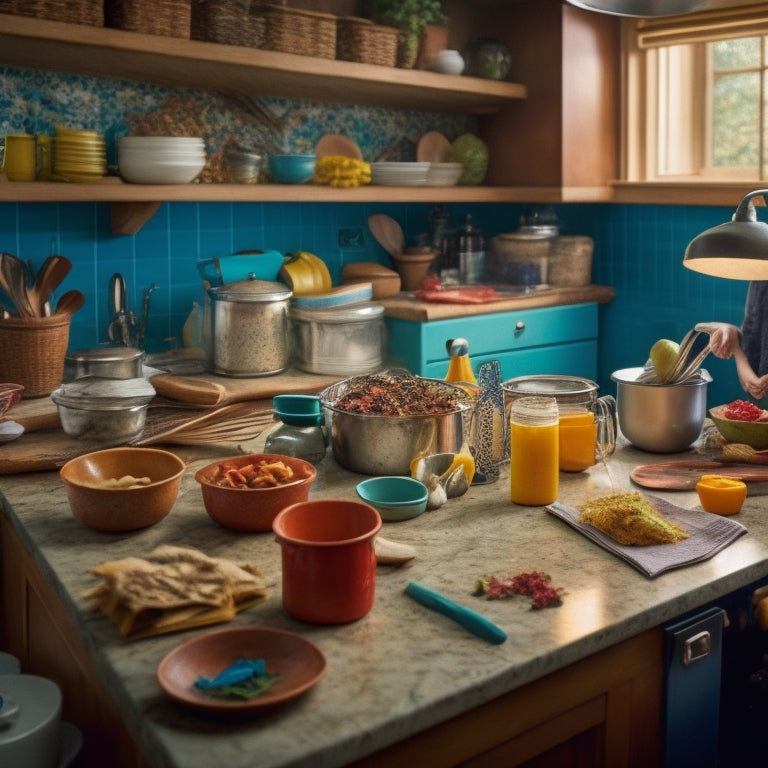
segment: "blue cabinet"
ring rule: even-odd
[[[585,303],[542,308],[524,309],[421,322],[391,317],[386,319],[389,335],[390,364],[404,367],[418,375],[442,378],[446,374],[449,358],[446,348],[446,340],[462,336],[469,341],[470,357],[475,371],[481,363],[494,359],[500,361],[503,379],[532,374],[564,374],[596,379],[597,373],[598,303]]]

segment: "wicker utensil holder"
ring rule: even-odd
[[[252,0],[192,0],[191,11],[191,38],[196,40],[258,48],[262,47],[264,42],[265,22],[263,17],[251,13]]]
[[[64,364],[69,340],[71,317],[68,313],[46,317],[27,319],[12,318],[0,320],[0,381],[10,382],[24,385],[24,398],[43,396],[49,394],[60,385],[63,379]]]
[[[548,269],[548,283],[553,286],[561,286],[578,287],[590,284],[594,245],[593,238],[586,236],[560,236],[552,239]]]
[[[189,39],[191,26],[191,0],[105,0],[105,23],[108,27],[141,33]]]
[[[104,5],[103,0],[0,0],[0,12],[68,23],[100,26],[104,26]]]
[[[340,60],[394,67],[397,60],[398,32],[396,28],[378,25],[369,20],[355,17],[340,17],[338,21],[337,40],[337,52],[336,57]]]
[[[267,3],[259,3],[252,6],[251,12],[264,21],[264,49],[327,59],[336,59],[337,19],[334,15]]]

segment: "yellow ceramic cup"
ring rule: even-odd
[[[34,181],[36,176],[37,158],[36,138],[30,134],[11,134],[5,135],[2,170],[8,180],[22,182]]]

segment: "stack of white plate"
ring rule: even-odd
[[[57,127],[54,145],[54,155],[53,168],[56,175],[68,181],[77,182],[94,182],[100,180],[106,173],[106,147],[104,138],[95,132]]]
[[[457,184],[463,172],[463,163],[440,162],[442,163],[430,163],[427,180],[427,184],[433,186],[453,186]]]
[[[204,168],[206,161],[205,145],[202,138],[192,137],[139,137],[127,136],[119,139],[117,155],[119,174],[125,181],[144,184],[182,184],[192,182]]]
[[[378,162],[371,164],[371,182],[378,185],[403,186],[426,185],[430,164],[429,162]]]

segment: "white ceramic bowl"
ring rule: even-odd
[[[124,157],[119,154],[118,159],[118,166],[120,175],[125,181],[142,184],[183,184],[193,182],[203,169],[205,165],[205,158],[200,159],[173,161],[159,161],[138,157]]]
[[[444,163],[431,163],[428,171],[426,184],[433,186],[453,186],[457,184],[463,172],[463,163],[452,163],[446,162]]]

